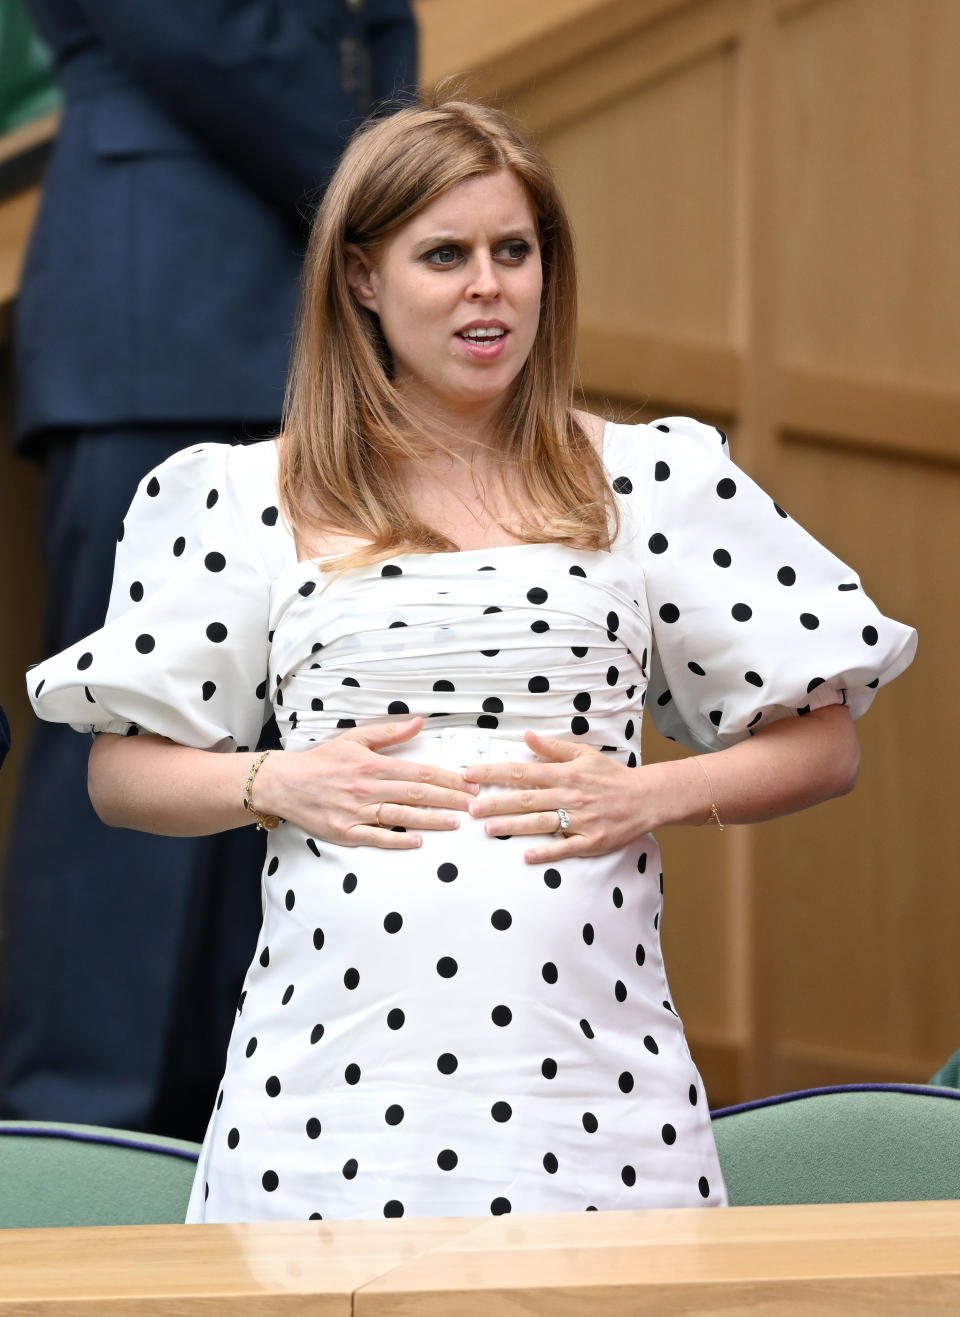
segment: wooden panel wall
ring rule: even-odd
[[[729,429],[736,458],[839,555],[853,562],[882,608],[921,629],[921,657],[860,725],[865,763],[856,793],[809,813],[751,829],[680,831],[662,836],[667,868],[666,941],[675,994],[715,1103],[815,1083],[926,1078],[960,1043],[960,896],[956,817],[958,714],[951,682],[960,640],[956,590],[960,509],[960,313],[960,103],[955,90],[960,8],[953,0],[573,0],[487,1],[481,10],[446,0],[419,0],[427,81],[470,69],[470,88],[503,101],[539,134],[562,179],[578,235],[582,275],[581,371],[585,392],[638,419],[686,411]]]

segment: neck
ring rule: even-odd
[[[498,424],[503,408],[503,399],[462,407],[448,406],[435,397],[424,398],[405,390],[404,400],[423,438],[436,445],[438,455],[447,454],[472,462],[496,451],[499,446]]]

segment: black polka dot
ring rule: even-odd
[[[279,1187],[279,1178],[276,1172],[272,1170],[266,1170],[262,1177],[262,1185],[265,1191],[269,1192],[273,1192]]]
[[[593,925],[589,923],[584,923],[582,930],[582,938],[586,945],[592,945],[594,940],[594,930]]]
[[[632,1187],[636,1184],[637,1175],[634,1167],[630,1165],[626,1165],[621,1170],[621,1179],[625,1186]]]
[[[308,1137],[313,1140],[319,1137],[322,1131],[321,1122],[317,1117],[312,1117],[307,1120],[305,1128]]]
[[[688,1098],[690,1105],[695,1106],[698,1104],[698,1092],[695,1084],[691,1083],[688,1092]]]
[[[572,576],[576,576],[582,578],[586,578],[586,571],[580,566],[576,564],[570,566],[568,574]]]
[[[123,521],[121,521],[117,531],[116,538],[118,543],[124,539],[125,531],[125,526]]]
[[[316,581],[309,580],[302,583],[298,588],[298,593],[303,597],[308,597],[316,590]]]
[[[455,976],[458,970],[458,966],[455,959],[448,956],[443,956],[437,961],[436,970],[441,977],[449,979]]]
[[[588,647],[582,646],[571,646],[571,652],[576,658],[584,657],[588,651]]]
[[[173,554],[178,557],[182,555],[186,546],[186,539],[182,536],[178,536],[174,542],[173,547]]]
[[[323,1025],[318,1023],[314,1027],[311,1032],[310,1039],[311,1044],[314,1045],[322,1039],[325,1031]]]
[[[452,882],[458,877],[458,869],[456,865],[449,862],[445,862],[440,865],[437,870],[437,877],[443,882]]]
[[[744,678],[746,682],[754,686],[759,687],[763,686],[763,679],[759,674],[751,670],[744,673]]]
[[[507,1005],[500,1004],[493,1008],[491,1014],[491,1018],[494,1024],[499,1027],[507,1027],[511,1022],[513,1017],[511,1009]]]
[[[228,633],[225,625],[219,622],[212,622],[206,628],[206,634],[208,639],[214,643],[222,643],[226,638]]]
[[[774,501],[773,506],[777,514],[782,518],[786,519],[788,515],[784,509],[778,504]]]
[[[788,587],[794,585],[796,581],[796,572],[791,566],[782,566],[777,572],[777,580],[783,585]]]
[[[688,668],[693,674],[701,677],[706,675],[705,671],[701,665],[693,661],[689,661],[687,665]]]
[[[512,1208],[510,1200],[505,1197],[500,1196],[493,1199],[490,1205],[491,1214],[495,1216],[511,1213]]]
[[[268,1096],[272,1098],[277,1097],[281,1091],[281,1083],[279,1077],[275,1075],[270,1075],[265,1084],[265,1090]]]
[[[665,535],[659,532],[653,534],[648,541],[648,547],[651,552],[655,554],[662,554],[668,547],[668,541]]]
[[[642,967],[645,962],[645,949],[642,944],[638,943],[635,950],[635,958],[638,966]]]
[[[277,524],[279,514],[279,509],[275,506],[271,505],[264,508],[261,514],[261,520],[264,525],[271,527]]]
[[[579,1023],[581,1030],[585,1037],[592,1040],[595,1036],[593,1029],[588,1020],[582,1018]]]
[[[800,615],[800,622],[805,629],[811,630],[815,630],[820,626],[819,618],[811,613],[805,612]]]
[[[731,609],[731,615],[736,621],[743,622],[749,621],[753,614],[752,608],[743,602],[737,602]]]
[[[868,625],[862,629],[861,635],[863,640],[867,645],[872,646],[876,645],[878,641],[878,632],[875,627]]]
[[[138,652],[145,655],[150,653],[154,650],[156,643],[154,637],[146,632],[136,637],[135,646]]]
[[[550,687],[548,679],[545,676],[539,675],[533,677],[528,680],[528,690],[532,693],[543,693],[548,691]]]
[[[545,1079],[551,1080],[555,1078],[558,1071],[557,1061],[550,1057],[544,1059],[541,1065],[541,1073]]]
[[[536,619],[530,626],[530,630],[537,634],[544,634],[550,630],[550,625],[545,619]]]
[[[383,926],[386,932],[393,935],[403,927],[403,919],[399,912],[391,911],[383,918]]]
[[[612,482],[612,487],[615,492],[619,494],[630,494],[633,489],[633,484],[629,477],[625,476],[618,476]]]
[[[628,1071],[623,1071],[618,1078],[618,1087],[622,1093],[627,1094],[633,1090],[635,1081],[633,1075]]]
[[[149,481],[146,487],[146,494],[152,498],[156,498],[160,491],[160,487],[158,479],[154,476]]]
[[[295,899],[296,901],[295,893],[292,889],[288,889],[285,895],[284,901],[286,910],[288,911],[292,911],[295,905]]]
[[[356,874],[350,872],[345,875],[342,884],[342,888],[345,894],[350,894],[356,890],[358,882]]]
[[[588,1111],[582,1114],[581,1120],[583,1127],[586,1132],[591,1134],[597,1132],[599,1125],[597,1118],[593,1113]]]
[[[399,1008],[393,1008],[388,1012],[387,1019],[387,1024],[390,1029],[395,1031],[403,1027],[405,1020],[405,1014],[403,1010]]]
[[[144,596],[144,588],[142,584],[139,580],[134,580],[129,587],[129,592],[131,599],[135,602],[141,602]]]
[[[617,980],[615,984],[614,991],[615,998],[619,1003],[623,1003],[627,997],[627,990],[625,985],[622,980]]]
[[[618,614],[613,611],[609,611],[606,620],[608,632],[612,637],[618,631],[620,624],[620,620]]]
[[[399,1124],[403,1121],[405,1113],[403,1107],[398,1104],[391,1104],[386,1110],[384,1116],[385,1122],[391,1126],[395,1126]]]
[[[494,928],[501,931],[509,929],[512,923],[512,915],[505,909],[496,909],[491,916],[491,922]]]
[[[589,731],[589,723],[587,719],[578,715],[571,720],[571,729],[574,734],[579,736],[584,735]]]
[[[315,839],[309,837],[306,841],[307,847],[315,857],[319,858],[321,853],[318,845]]]
[[[359,1081],[361,1077],[361,1067],[356,1063],[349,1063],[345,1069],[344,1074],[344,1079],[348,1085],[355,1086]]]
[[[504,1101],[496,1101],[491,1108],[491,1115],[494,1120],[499,1123],[504,1123],[510,1120],[513,1114],[511,1105]]]
[[[556,965],[552,962],[545,962],[541,969],[541,974],[545,982],[552,985],[556,983],[558,979],[558,970]]]
[[[202,688],[202,698],[204,702],[208,701],[215,693],[217,688],[215,682],[208,680],[203,683]]]
[[[527,591],[526,597],[529,602],[536,605],[540,605],[546,601],[548,597],[548,592],[541,587],[534,587]]]
[[[675,1127],[669,1123],[665,1123],[662,1127],[661,1132],[661,1136],[664,1143],[669,1146],[675,1143],[677,1136]]]
[[[211,510],[216,504],[219,498],[219,493],[216,488],[212,488],[208,493],[206,500],[206,507]]]
[[[397,700],[389,703],[387,711],[389,715],[401,715],[409,713],[409,707],[405,702]]]
[[[551,889],[556,890],[561,884],[561,874],[554,868],[550,868],[544,871],[543,879],[546,886]]]
[[[654,472],[655,480],[661,483],[670,477],[670,469],[667,463],[663,461],[657,461]]]
[[[204,559],[204,565],[209,572],[216,573],[222,572],[226,565],[226,559],[222,553],[215,551],[208,552]]]
[[[623,902],[623,893],[619,886],[615,886],[612,890],[611,897],[614,907],[618,909],[622,908]]]
[[[323,948],[325,941],[325,936],[322,928],[318,927],[313,930],[312,940],[314,948],[319,951]]]
[[[394,577],[402,575],[402,570],[400,566],[396,564],[388,563],[383,566],[381,570],[381,577]]]
[[[726,549],[718,548],[713,552],[713,560],[716,565],[722,568],[727,568],[731,565],[732,559],[731,555]]]
[[[89,652],[84,652],[77,661],[76,666],[78,670],[85,670],[89,668],[93,661],[93,655]]]
[[[453,683],[444,679],[440,679],[435,681],[432,688],[435,692],[451,692],[455,690],[455,687]]]
[[[659,1048],[655,1039],[650,1035],[646,1035],[643,1040],[643,1044],[647,1051],[654,1055],[659,1055]]]
[[[854,583],[845,583],[838,585],[837,589],[841,592],[846,592],[855,591],[859,589],[858,583],[852,582]]]
[[[345,972],[343,976],[344,986],[349,990],[355,990],[359,983],[359,972],[355,967],[350,967]]]
[[[248,1040],[245,1050],[246,1057],[249,1058],[255,1053],[258,1045],[258,1039],[254,1036]]]
[[[551,1175],[556,1173],[559,1165],[558,1160],[553,1153],[548,1152],[543,1157],[542,1162],[544,1169]]]
[[[716,491],[719,497],[726,500],[731,498],[735,495],[737,487],[735,481],[729,478],[723,478],[718,483],[716,487]]]
[[[582,713],[586,712],[590,709],[592,701],[591,695],[586,692],[580,692],[574,697],[573,704],[578,711]]]
[[[698,1189],[701,1195],[704,1199],[708,1198],[710,1193],[710,1188],[708,1180],[705,1176],[701,1176],[698,1182]]]
[[[675,623],[679,619],[680,613],[676,605],[672,603],[666,603],[659,608],[659,615],[662,621],[669,624]]]
[[[344,1178],[350,1180],[354,1179],[358,1171],[358,1163],[356,1159],[350,1158],[344,1164],[342,1168],[342,1174]]]
[[[235,1127],[230,1129],[227,1136],[227,1144],[229,1149],[235,1149],[239,1143],[239,1131]]]
[[[443,1171],[448,1172],[456,1168],[458,1161],[457,1153],[451,1149],[443,1149],[437,1156],[437,1165]]]
[[[437,1060],[437,1069],[442,1073],[448,1075],[454,1073],[458,1067],[458,1060],[454,1054],[448,1053],[442,1053]]]
[[[270,962],[270,953],[269,946],[265,946],[261,952],[259,959],[259,962],[262,967],[267,968]]]

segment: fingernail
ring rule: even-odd
[[[452,829],[459,827],[459,818],[455,815],[451,814],[446,816],[447,827]]]

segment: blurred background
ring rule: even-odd
[[[794,516],[857,570],[882,610],[920,629],[920,657],[859,726],[865,755],[857,792],[809,813],[749,829],[665,831],[667,959],[675,998],[714,1106],[788,1089],[862,1081],[925,1081],[960,1044],[960,703],[954,689],[960,642],[958,523],[960,516],[960,101],[957,96],[960,6],[955,0],[521,0],[417,0],[423,83],[465,73],[468,92],[502,102],[539,136],[560,173],[581,255],[581,386],[590,402],[628,420],[689,413],[724,427],[738,461]],[[48,147],[57,130],[56,96],[45,57],[15,0],[0,0],[0,566],[0,699],[9,713],[15,745],[0,781],[0,847],[6,835],[29,719],[22,670],[41,656],[40,473],[9,450],[10,319]],[[645,749],[652,758],[671,752],[653,733]]]

